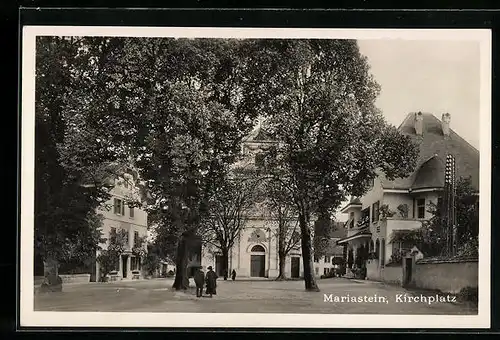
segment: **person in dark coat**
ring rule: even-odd
[[[208,267],[208,271],[206,274],[206,280],[205,278],[206,284],[206,294],[209,294],[210,298],[212,295],[216,295],[216,281],[218,277],[216,273],[213,271],[211,266]]]
[[[205,274],[203,271],[203,267],[199,267],[194,274],[194,279],[196,287],[196,296],[198,297],[202,297],[203,292],[203,288],[205,279]]]
[[[231,277],[233,281],[235,281],[236,273],[236,272],[233,268],[232,272]]]

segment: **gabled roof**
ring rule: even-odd
[[[342,238],[344,239],[337,240],[337,245],[339,245],[347,242],[354,239],[362,237],[368,237],[372,235],[372,234],[369,229],[370,228],[365,228],[348,237]]]
[[[422,137],[416,134],[414,126],[414,119],[415,113],[409,113],[398,129],[404,134],[410,136],[417,144],[420,150],[415,171],[406,178],[398,178],[392,181],[388,180],[380,173],[381,186],[386,189],[409,189],[438,186],[436,187],[442,187],[444,179],[444,166],[447,154],[451,154],[455,157],[457,178],[471,176],[474,188],[479,189],[479,151],[471,145],[450,128],[450,132],[449,136],[443,136],[441,121],[432,114],[428,113],[423,113],[423,132]],[[454,124],[452,119],[450,127]]]
[[[357,206],[362,207],[362,204],[359,198],[355,197],[351,197],[351,198],[348,204],[341,208],[340,212],[344,213],[350,207]]]
[[[439,188],[444,186],[444,176],[438,174],[444,174],[445,169],[445,165],[438,156],[434,155],[428,160],[423,163],[417,171],[415,175],[415,179],[412,185],[411,189],[413,190],[427,188]]]

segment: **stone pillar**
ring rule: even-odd
[[[123,258],[120,254],[119,261],[119,270],[118,268],[119,274],[118,272],[119,276],[121,276],[123,279]]]
[[[96,268],[95,272],[96,278],[95,278],[97,283],[98,282],[100,281],[100,275],[101,277],[100,270],[100,266],[98,262],[96,260],[95,264],[95,268]]]
[[[278,275],[279,273],[279,258],[278,254],[279,250],[278,238],[276,237],[274,238],[275,248],[275,269],[278,270]],[[286,264],[285,267],[286,269]]]
[[[44,276],[54,275],[57,276],[58,274],[58,261],[55,259],[53,258],[49,258],[44,261]]]
[[[127,278],[131,278],[132,277],[131,262],[131,256],[129,256],[131,255],[127,256]]]
[[[238,270],[240,269],[241,265],[241,236],[242,232],[240,231],[238,238],[238,261],[237,266]]]
[[[234,250],[232,246],[231,248],[228,255],[229,259],[228,260],[228,278],[231,277],[231,273],[233,268],[233,263],[232,265],[233,259],[233,254]]]
[[[267,275],[269,279],[270,276],[271,268],[271,256],[272,252],[271,241],[271,228],[268,228],[268,263],[267,267],[268,267]]]

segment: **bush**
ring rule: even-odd
[[[353,272],[355,278],[360,279],[365,279],[366,277],[367,272],[366,267],[361,267],[363,268],[355,268],[351,271]]]
[[[167,273],[167,277],[171,277],[174,276],[174,272],[171,270]]]
[[[460,299],[464,301],[468,301],[478,303],[478,288],[476,287],[471,287],[469,286],[462,289],[461,289],[458,295]]]
[[[403,261],[403,253],[400,251],[397,252],[391,255],[389,262],[387,265],[395,265],[393,266],[401,265]]]
[[[458,248],[457,253],[457,257],[478,257],[478,237],[474,237],[469,239]]]
[[[144,258],[143,265],[143,267],[147,274],[152,276],[159,267],[160,265],[160,258],[155,254],[151,252],[147,254]]]
[[[338,269],[334,268],[333,268],[325,274],[320,276],[321,279],[330,278],[331,278],[335,277],[338,271]]]

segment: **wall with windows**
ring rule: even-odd
[[[246,226],[241,232],[230,251],[228,269],[230,277],[231,270],[235,270],[238,278],[246,278],[256,276],[252,271],[252,255],[263,257],[263,262],[259,262],[258,266],[264,266],[264,277],[272,279],[277,277],[279,273],[278,241],[276,235],[276,227],[269,224],[269,220],[256,218],[248,221]],[[207,266],[212,266],[214,271],[218,271],[222,274],[219,270],[221,266],[221,253],[217,246],[206,243],[202,247],[202,259],[201,264],[206,271]],[[287,277],[292,277],[292,258],[298,258],[299,277],[303,277],[303,264],[300,247],[300,242],[295,248],[291,250],[285,260],[285,272]],[[323,273],[318,270],[319,274]]]
[[[407,218],[413,218],[413,208],[414,210],[413,198],[407,193],[392,193],[384,192],[383,199],[383,204],[387,204],[391,211],[396,214],[392,217],[402,218],[398,210],[398,206],[405,204],[408,209],[408,214]]]
[[[381,185],[380,179],[378,177],[374,179],[372,188],[363,196],[361,200],[362,204],[362,209],[370,208],[370,222],[372,219],[372,214],[373,212],[372,205],[378,201],[382,201],[383,197],[383,189]]]
[[[139,238],[145,238],[148,236],[147,227],[147,213],[143,210],[141,206],[137,206],[133,203],[141,202],[138,190],[131,175],[126,174],[122,177],[115,178],[115,185],[110,192],[111,198],[97,210],[103,216],[102,229],[102,238],[109,239],[111,233],[123,230],[127,231],[127,246],[126,253],[129,256],[119,260],[117,264],[118,276],[123,276],[122,270],[125,266],[128,278],[132,278],[132,270],[141,270],[141,261],[130,254],[132,249],[136,246]],[[108,242],[100,244],[102,249],[107,249]],[[99,266],[96,264],[96,272],[99,273]],[[146,250],[146,243],[142,245]]]
[[[358,232],[358,222],[361,218],[361,207],[359,206],[352,206],[354,207],[350,207],[347,211],[348,217],[348,221],[346,226],[347,230],[347,235],[348,237]]]
[[[313,258],[313,263],[314,273],[316,277],[321,277],[322,275],[326,275],[332,270],[333,270],[334,266],[331,261],[332,257],[330,256],[323,256],[319,257],[315,256]]]
[[[389,219],[386,221],[387,229],[386,260],[388,261],[393,253],[393,246],[392,242],[390,242],[393,236],[393,232],[396,230],[411,230],[419,228],[422,226],[422,221],[415,219]]]

